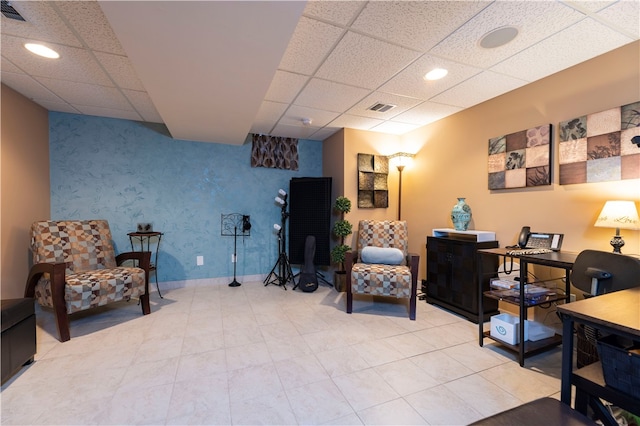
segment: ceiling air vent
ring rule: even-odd
[[[10,19],[12,19],[21,21],[25,21],[25,19],[11,6],[9,1],[5,0],[1,0],[1,11],[4,16]]]
[[[396,107],[397,105],[379,103],[375,103],[375,104],[368,108],[368,110],[384,113]]]

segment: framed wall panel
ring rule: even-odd
[[[369,154],[362,154],[358,153],[358,208],[384,208],[388,207],[388,190],[387,181],[389,170],[389,162],[387,157]]]
[[[551,145],[551,123],[529,129],[489,139],[488,150],[488,188],[492,190],[538,186],[551,184]]]
[[[635,136],[640,136],[640,101],[630,104],[560,122],[558,127],[559,141],[559,181],[561,185],[571,184],[601,182],[640,178],[640,150],[630,140]]]

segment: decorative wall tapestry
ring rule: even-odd
[[[387,179],[389,171],[388,160],[387,156],[382,156],[367,154],[362,154],[358,153],[358,208],[384,208],[388,207],[388,192]]]
[[[640,149],[631,142],[632,137],[640,135],[640,101],[608,110],[579,117],[559,123],[559,181],[560,185],[569,184],[588,183],[640,178]]]
[[[253,134],[252,139],[251,167],[261,167],[282,169],[291,170],[298,170],[298,149],[297,147],[298,139],[292,138],[278,137],[266,135]]]
[[[551,185],[551,123],[510,134],[489,139],[488,162],[488,187],[490,190]]]

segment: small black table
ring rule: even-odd
[[[587,413],[587,405],[591,407],[600,419],[607,425],[619,425],[602,404],[600,398],[640,416],[640,399],[606,385],[604,380],[601,361],[573,370],[573,333],[575,321],[599,329],[602,333],[613,334],[635,340],[640,340],[640,287],[636,287],[602,295],[557,307],[563,321],[563,342],[561,384],[561,399],[566,405],[571,405],[572,384],[576,387],[575,409],[583,414]]]
[[[560,335],[556,335],[537,341],[524,341],[524,329],[527,316],[527,309],[538,304],[563,300],[568,303],[570,299],[570,273],[578,253],[569,252],[554,252],[534,255],[514,254],[508,254],[509,249],[503,248],[477,250],[480,256],[502,256],[506,263],[507,259],[517,259],[520,264],[519,279],[520,284],[528,283],[528,265],[540,265],[564,270],[564,279],[565,283],[564,294],[533,303],[527,302],[525,295],[525,285],[520,285],[520,293],[518,298],[513,300],[503,299],[507,302],[519,305],[519,335],[521,339],[520,344],[512,345],[492,337],[489,332],[484,332],[483,322],[479,322],[479,345],[483,346],[484,337],[490,338],[511,350],[517,352],[520,366],[524,366],[524,359],[528,356],[536,354],[561,344],[562,340]],[[480,287],[479,312],[484,312],[483,301],[484,297],[497,297],[490,292],[483,292]],[[478,274],[481,278],[487,273],[497,275],[497,271],[486,271],[480,270]],[[478,262],[481,270],[483,262]],[[479,282],[484,281],[479,278]]]
[[[155,254],[153,256],[154,260],[150,266],[150,273],[153,272],[155,276],[156,287],[160,298],[163,298],[159,288],[158,281],[157,269],[158,253],[163,233],[156,231],[151,232],[132,232],[127,234],[130,240],[132,251],[136,251],[137,247],[139,247],[141,251],[145,251],[144,247],[146,241],[146,251],[150,251],[151,243],[151,238],[157,238],[155,250]]]

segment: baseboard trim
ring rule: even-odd
[[[215,278],[211,278],[187,280],[159,282],[160,290],[162,293],[166,290],[177,289],[191,287],[195,287],[218,286],[227,285],[233,281],[233,277],[219,277]],[[247,282],[264,281],[266,274],[259,274],[257,275],[249,275],[240,277],[236,277],[236,280],[241,283]],[[150,282],[150,288],[151,292],[157,292],[155,284],[156,283]]]

